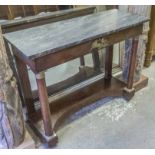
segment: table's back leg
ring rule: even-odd
[[[80,59],[80,66],[85,66],[85,63],[84,56],[81,56]]]
[[[92,50],[92,56],[94,67],[95,72],[96,71],[100,71],[100,63],[98,49],[96,48]]]
[[[111,79],[112,75],[112,68],[113,54],[113,45],[106,47],[105,62],[105,79]]]
[[[134,96],[135,90],[133,87],[134,79],[134,74],[136,66],[137,49],[138,47],[138,37],[134,37],[136,38],[133,38],[132,43],[131,53],[130,60],[129,69],[128,76],[127,85],[125,89],[124,87],[124,97],[128,100],[132,98]]]
[[[24,103],[25,101],[24,105],[25,104],[27,111],[27,115],[29,116],[33,113],[35,112],[35,108],[34,106],[32,92],[30,83],[29,79],[28,72],[26,65],[21,59],[16,56],[15,57],[15,58],[17,66],[18,74],[20,81],[21,88],[23,93]]]

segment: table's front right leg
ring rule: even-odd
[[[129,69],[128,76],[127,85],[124,89],[124,97],[128,100],[129,100],[134,96],[135,92],[135,88],[133,87],[134,81],[134,74],[136,66],[137,49],[138,47],[138,37],[135,37],[134,39],[133,37],[132,44],[130,59]]]

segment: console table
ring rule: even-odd
[[[148,21],[149,19],[145,17],[122,12],[116,9],[67,20],[61,21],[55,23],[39,26],[5,34],[4,37],[5,41],[10,45],[16,60],[18,71],[21,81],[20,81],[25,93],[24,95],[27,100],[27,109],[28,113],[27,124],[41,140],[49,145],[49,147],[56,145],[58,139],[56,135],[56,131],[61,121],[70,114],[78,110],[85,105],[90,104],[104,97],[111,96],[122,96],[126,99],[130,99],[134,95],[135,91],[133,84],[133,79],[136,62],[136,56],[138,41],[137,37],[143,33],[143,23]],[[54,95],[49,99],[45,79],[45,71],[50,68],[66,62],[84,55],[90,52],[94,53],[102,48],[106,48],[105,76],[98,80],[91,82],[87,85],[83,85],[78,89],[67,90],[69,93],[61,93]],[[133,38],[132,49],[129,70],[128,80],[126,84],[117,79],[112,76],[112,70],[113,44],[128,38]],[[34,105],[32,91],[27,85],[30,84],[27,72],[27,67],[28,65],[35,75],[38,88],[38,92],[40,108],[36,109]],[[39,126],[43,123],[43,127]]]

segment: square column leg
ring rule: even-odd
[[[19,58],[16,55],[15,58],[17,66],[18,74],[21,88],[20,86],[20,88],[22,92],[23,96],[24,104],[26,108],[28,117],[32,114],[35,113],[35,109],[33,101],[33,97],[31,89],[30,81],[29,79],[27,67],[25,63]]]

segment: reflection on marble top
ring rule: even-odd
[[[52,53],[53,53],[61,49],[76,45],[96,38],[110,34],[114,32],[117,32],[123,29],[138,25],[145,22],[149,20],[147,17],[137,15],[133,15],[129,13],[122,12],[116,9],[111,10],[92,14],[67,20],[57,22],[43,25],[14,32],[5,34],[4,37],[11,43],[15,46],[28,57],[30,56],[34,58],[45,54]]]

